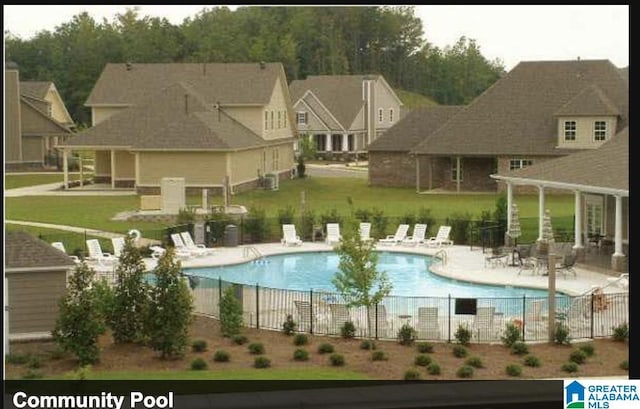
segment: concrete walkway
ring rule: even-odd
[[[61,190],[62,186],[62,182],[56,182],[47,184],[30,186],[5,190],[3,195],[6,197],[39,196],[113,196],[134,195],[138,194],[133,189],[122,190],[86,189],[79,188],[75,188],[72,190]]]

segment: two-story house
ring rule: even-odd
[[[324,157],[346,155],[366,152],[366,147],[375,140],[400,119],[403,104],[382,75],[321,75],[308,77],[304,80],[296,80],[289,84],[299,137],[309,137],[313,142],[317,152]]]
[[[606,60],[576,60],[572,61],[548,61],[522,62],[468,105],[463,107],[433,132],[430,124],[424,123],[424,129],[428,130],[422,141],[409,152],[415,162],[417,191],[436,189],[452,191],[502,191],[505,187],[489,177],[493,174],[522,168],[585,149],[595,149],[628,125],[628,75]],[[369,167],[383,167],[384,163],[370,160]]]
[[[57,165],[57,152],[54,146],[72,134],[73,122],[53,82],[25,82],[19,80],[19,70],[17,64],[8,61],[5,65],[5,98],[4,102],[5,126],[4,138],[5,156],[5,170],[40,168]]]
[[[253,188],[259,184],[265,174],[270,173],[289,176],[293,166],[294,118],[284,70],[280,63],[201,63],[179,64],[107,64],[86,102],[91,109],[94,126],[61,146],[66,152],[81,149],[95,151],[94,183],[108,184],[112,188],[135,188],[139,193],[159,193],[162,177],[184,177],[187,190],[197,189],[222,190],[226,177],[234,191]]]

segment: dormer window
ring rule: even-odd
[[[308,122],[308,113],[306,112],[296,112],[296,121],[298,125],[306,125]]]
[[[607,123],[604,121],[595,121],[594,124],[594,140],[597,141],[605,141],[607,138]]]
[[[392,123],[393,123],[394,119],[394,112],[393,108],[390,108],[389,111],[389,122]]]
[[[564,121],[564,140],[567,141],[575,141],[576,139],[576,121]]]

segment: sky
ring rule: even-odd
[[[482,54],[489,60],[499,59],[508,71],[521,61],[584,59],[608,59],[619,68],[629,65],[629,5],[416,5],[415,13],[422,21],[426,40],[433,45],[442,48],[453,45],[461,36],[476,40]],[[110,22],[116,14],[125,12],[127,8],[139,7],[140,14],[155,17],[165,17],[173,24],[181,24],[186,17],[193,17],[207,5],[200,5],[29,5],[3,5],[4,29],[26,40],[42,30],[54,31],[57,26],[71,20],[73,16],[85,10],[100,23],[104,17]]]

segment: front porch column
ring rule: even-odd
[[[579,257],[583,255],[584,250],[582,234],[582,200],[581,202],[582,195],[580,191],[574,191],[575,198],[575,202],[574,209],[575,214],[574,231],[574,245],[573,247],[574,251]]]
[[[543,236],[543,220],[545,212],[545,197],[544,186],[540,185],[539,187],[538,185],[539,193],[539,232],[538,241],[542,240]]]
[[[622,197],[618,195],[615,196],[616,201],[615,212],[615,241],[614,246],[615,250],[612,256],[612,268],[617,271],[623,271],[624,269],[625,256],[622,250]]]
[[[460,191],[460,167],[461,169],[460,162],[460,156],[457,156],[456,159],[456,189],[459,194]]]
[[[343,134],[342,137],[342,151],[344,152],[348,152],[348,134]]]
[[[330,133],[325,135],[325,151],[328,152],[332,151],[332,136]]]
[[[63,185],[65,190],[69,189],[69,185],[68,164],[68,153],[66,149],[62,149],[63,163]]]
[[[111,150],[110,152],[111,156],[111,188],[115,190],[115,175],[116,167],[115,150]]]

